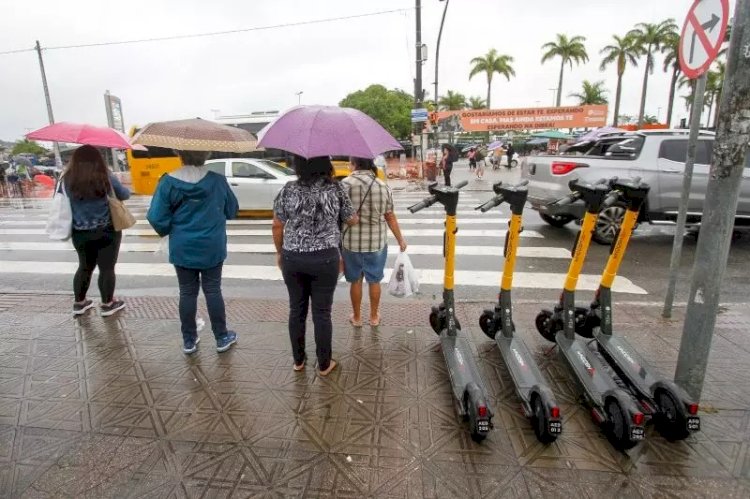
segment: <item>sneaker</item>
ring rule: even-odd
[[[107,317],[112,315],[126,307],[125,306],[125,302],[118,300],[113,300],[109,305],[103,304],[100,307],[100,315],[103,317]]]
[[[231,331],[227,331],[227,333],[223,336],[217,340],[217,352],[221,353],[226,351],[230,349],[233,344],[237,342],[237,334]]]
[[[184,341],[183,348],[183,354],[189,355],[195,353],[198,349],[198,345],[200,341],[200,337],[196,335],[196,338],[190,340]]]
[[[76,316],[84,314],[84,313],[95,306],[92,300],[85,300],[82,304],[74,303],[73,308],[73,315]]]

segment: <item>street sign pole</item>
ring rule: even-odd
[[[662,314],[663,318],[670,318],[672,311],[680,262],[684,236],[689,198],[691,187],[699,133],[707,78],[707,74],[705,72],[697,81],[694,87],[692,102],[692,109],[689,138],[684,173],[682,191],[676,230],[674,238],[670,267],[669,282]]]
[[[730,47],[727,60],[727,72],[721,98],[719,120],[702,219],[702,226],[697,246],[690,291],[675,377],[675,381],[697,400],[701,395],[719,303],[721,285],[726,269],[743,170],[750,165],[748,158],[748,146],[750,135],[750,0],[737,0],[735,10]]]
[[[39,42],[37,39],[35,49],[37,53],[38,57],[42,80],[49,122],[50,125],[54,124],[54,118],[45,71],[41,47]],[[62,161],[58,143],[53,141],[53,151],[54,153],[56,166],[62,167]]]

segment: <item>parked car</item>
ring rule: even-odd
[[[688,137],[688,130],[652,130],[606,137],[577,151],[567,150],[575,155],[542,155],[525,157],[521,165],[522,177],[529,180],[529,202],[545,222],[556,227],[562,227],[571,222],[582,218],[585,209],[582,201],[560,206],[550,204],[570,193],[568,183],[575,178],[590,182],[613,177],[627,178],[640,177],[652,187],[640,215],[640,222],[655,224],[675,224],[679,210]],[[688,206],[688,226],[696,226],[700,224],[707,187],[709,169],[713,152],[714,136],[713,132],[701,132],[698,143],[691,190]],[[601,211],[593,237],[599,244],[611,244],[625,213],[624,205],[616,204]],[[735,222],[737,226],[750,224],[750,169],[745,168]]]
[[[286,183],[296,179],[293,169],[265,159],[237,158],[228,158],[224,159],[211,159],[205,163],[209,170],[220,174],[226,177],[231,189],[237,197],[241,211],[267,211],[272,210],[274,200],[277,194]]]

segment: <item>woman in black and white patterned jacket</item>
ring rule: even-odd
[[[290,301],[289,328],[295,371],[303,370],[306,362],[305,345],[306,320],[309,304],[312,308],[319,373],[325,377],[336,367],[336,361],[332,359],[332,326],[331,313],[334,293],[339,275],[341,224],[353,225],[358,222],[358,217],[345,190],[333,177],[333,167],[328,157],[306,159],[295,156],[294,165],[298,180],[286,184],[276,197],[274,204],[273,237],[277,253],[277,261],[287,287]]]

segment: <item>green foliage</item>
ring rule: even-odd
[[[606,96],[607,91],[604,87],[604,81],[592,82],[584,80],[582,84],[582,89],[580,93],[572,93],[568,96],[578,99],[578,105],[600,105],[607,104],[608,100]]]
[[[600,68],[603,72],[611,63],[616,63],[618,76],[624,74],[626,67],[628,63],[637,67],[637,60],[641,53],[641,49],[634,42],[634,38],[628,35],[621,37],[613,34],[613,43],[604,47],[600,52],[603,57]]]
[[[410,114],[414,101],[412,96],[401,90],[397,89],[390,90],[382,85],[374,84],[364,89],[349,94],[338,104],[342,107],[349,107],[357,109],[370,116],[395,137],[400,139],[409,137],[412,129]]]
[[[487,109],[486,100],[478,96],[474,96],[468,99],[467,106],[474,110],[483,109]]]
[[[588,55],[584,43],[586,39],[581,36],[574,36],[570,38],[563,34],[557,34],[555,42],[550,42],[543,45],[542,49],[546,51],[543,55],[541,62],[543,63],[556,57],[560,57],[562,61],[563,65],[569,64],[572,70],[573,62],[579,63],[588,61]]]
[[[29,141],[28,139],[24,139],[16,142],[13,147],[12,154],[15,155],[25,153],[39,155],[45,155],[49,151],[34,141]]]
[[[446,94],[439,99],[439,106],[440,110],[459,110],[464,109],[467,105],[466,97],[461,93],[448,90]]]
[[[654,68],[654,52],[658,50],[662,50],[664,46],[673,41],[678,29],[673,19],[668,19],[657,24],[649,23],[640,23],[636,25],[634,29],[629,32],[628,36],[633,38],[635,44],[646,57],[647,61],[647,70],[652,73]]]
[[[511,76],[515,76],[515,72],[512,66],[514,58],[508,55],[498,54],[497,50],[493,48],[484,56],[473,58],[470,62],[472,65],[469,76],[469,80],[481,72],[486,74],[488,88],[487,93],[487,107],[490,107],[491,99],[491,86],[494,74],[497,73],[504,76],[509,81]]]

